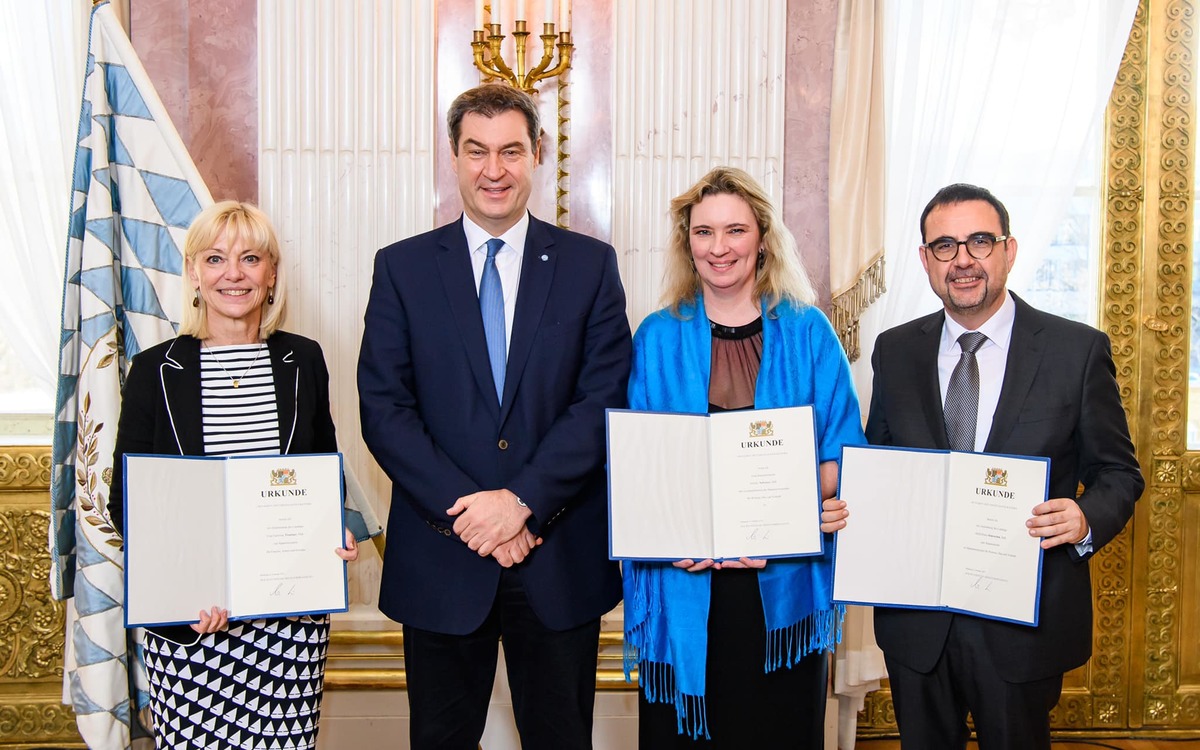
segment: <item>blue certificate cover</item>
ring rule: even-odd
[[[843,449],[839,493],[850,513],[846,527],[837,533],[835,548],[834,599],[838,603],[947,610],[1028,625],[1037,625],[1043,551],[1039,539],[1029,535],[1026,525],[1034,507],[1047,499],[1050,464],[1047,458],[871,446],[848,446]]]

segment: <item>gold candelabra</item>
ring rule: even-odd
[[[514,24],[515,58],[513,67],[507,64],[501,55],[501,45],[505,37],[499,23],[487,23],[484,29],[474,29],[472,44],[475,67],[488,79],[500,79],[528,93],[533,93],[535,86],[538,82],[560,76],[570,69],[573,46],[570,31],[555,32],[555,24],[551,22],[544,23],[541,38],[543,45],[541,61],[529,71],[527,61],[529,33],[526,20],[516,20]],[[558,63],[551,68],[556,46],[558,51]]]

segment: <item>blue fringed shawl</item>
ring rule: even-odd
[[[704,697],[710,584],[710,572],[690,573],[665,563],[625,563],[624,570],[625,630],[625,667],[627,680],[634,664],[638,665],[641,687],[649,701],[674,703],[681,733],[708,737]],[[839,460],[842,445],[864,443],[859,408],[846,358],[828,320],[815,308],[783,302],[763,317],[763,352],[755,393],[756,409],[810,404],[814,406],[819,461]],[[711,331],[701,300],[681,307],[679,318],[662,309],[646,318],[635,335],[633,366],[629,386],[629,404],[632,409],[694,413],[707,413],[711,359]],[[767,630],[764,672],[793,665],[810,652],[831,650],[839,639],[843,608],[832,604],[831,538],[825,538],[825,553],[819,557],[771,560],[758,574]]]

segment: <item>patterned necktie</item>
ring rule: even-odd
[[[505,318],[503,291],[495,260],[497,252],[502,248],[504,241],[494,238],[487,241],[487,254],[479,288],[479,299],[489,358],[498,400],[502,400],[506,365],[506,349]]]
[[[962,351],[960,358],[952,373],[945,398],[944,417],[947,436],[951,450],[969,452],[974,450],[976,432],[980,379],[975,353],[988,338],[983,334],[976,332],[966,332],[959,337],[958,342]]]

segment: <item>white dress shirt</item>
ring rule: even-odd
[[[524,251],[530,219],[527,210],[515,225],[498,238],[505,242],[495,258],[496,267],[500,278],[503,295],[505,320],[506,353],[511,340]],[[494,237],[476,224],[464,212],[463,223],[470,254],[477,294],[479,289],[487,255],[487,242]]]

